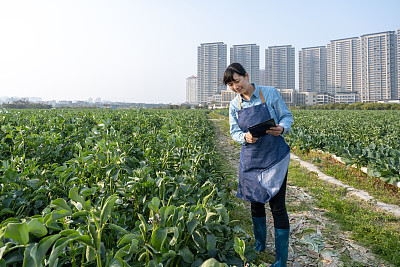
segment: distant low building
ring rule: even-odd
[[[280,93],[281,96],[283,100],[287,106],[308,105],[315,105],[317,102],[317,93],[315,92],[299,92],[293,89],[277,89]]]
[[[209,97],[209,103],[221,103],[222,99],[221,94],[217,94],[213,95],[210,99]]]
[[[335,96],[333,94],[327,93],[317,93],[317,104],[319,105],[323,105],[336,102],[335,101]]]
[[[28,97],[29,101],[32,102],[41,102],[42,100],[42,98],[40,97]]]
[[[304,95],[304,99],[305,103],[303,104],[308,105],[316,105],[317,103],[317,93],[315,92],[299,92],[298,95],[301,96],[299,95]]]
[[[57,102],[57,106],[71,106],[73,102],[71,101],[62,100]]]
[[[221,94],[221,102],[224,103],[228,103],[228,104],[235,98],[236,94],[237,93],[235,93],[229,89],[228,90],[222,91]]]
[[[352,104],[356,102],[360,102],[359,95],[357,92],[337,92],[335,95],[335,103],[343,103]]]
[[[287,106],[295,106],[296,104],[296,96],[297,92],[293,89],[277,89],[280,93],[281,96],[283,100]]]

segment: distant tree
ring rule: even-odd
[[[400,110],[400,104],[398,103],[364,103],[359,102],[351,104],[345,103],[332,103],[324,105],[302,105],[294,107],[290,108],[297,109],[306,109],[339,110]]]
[[[48,109],[52,108],[52,106],[47,104],[38,103],[34,103],[30,102],[27,100],[24,99],[22,100],[13,101],[12,103],[4,103],[0,106],[3,108],[14,109]]]

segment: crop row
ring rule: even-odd
[[[291,146],[296,146],[302,150],[318,149],[329,152],[341,157],[348,164],[355,164],[359,166],[366,166],[370,175],[379,177],[384,181],[388,183],[400,182],[400,114],[398,111],[386,110],[369,111],[353,110],[293,110],[294,123],[290,133],[286,138]]]
[[[224,185],[225,177],[220,173],[212,142],[213,128],[203,111],[148,111],[144,110],[110,111],[11,111],[2,110],[0,114],[0,175],[1,179],[0,198],[0,266],[200,266],[206,259],[213,258],[227,262],[234,260],[233,237],[238,228],[233,226],[229,218],[229,194]]]

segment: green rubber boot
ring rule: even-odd
[[[289,237],[290,229],[279,229],[275,228],[275,242],[276,254],[276,258],[275,262],[270,266],[273,267],[286,267],[287,265],[288,251],[289,241]]]
[[[252,217],[253,223],[253,228],[255,239],[255,250],[259,252],[265,250],[266,246],[266,217]]]

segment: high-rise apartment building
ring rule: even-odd
[[[397,72],[398,68],[397,61],[397,37],[394,31],[388,31],[386,32],[374,33],[361,36],[361,53],[362,57],[361,64],[362,77],[361,90],[361,102],[375,102],[379,100],[389,100],[398,98],[398,89]]]
[[[197,97],[197,77],[195,76],[191,76],[186,78],[186,103],[191,104],[198,104]]]
[[[400,29],[398,29],[397,32],[397,79],[398,83],[397,85],[398,95],[396,99],[399,99],[400,101]]]
[[[230,63],[234,63],[236,62],[241,64],[245,69],[249,75],[250,79],[250,82],[254,83],[259,84],[259,70],[260,66],[259,61],[259,46],[255,44],[245,44],[241,45],[234,45],[230,49]]]
[[[216,42],[214,43],[205,43],[201,44],[198,48],[197,75],[197,99],[198,103],[206,103],[210,101],[214,95],[222,93],[220,92],[226,89],[226,87],[222,82],[224,72],[227,66],[227,46],[222,42]]]
[[[333,40],[327,45],[327,92],[333,94],[341,92],[353,92],[360,93],[361,85],[361,70],[360,61],[361,57],[360,40],[357,36],[352,38]]]
[[[325,46],[314,47],[302,48],[299,52],[299,92],[317,92],[326,93],[326,68],[327,64],[326,59],[327,59],[326,48]]]
[[[264,86],[268,85],[266,83],[266,73],[265,69],[260,69],[259,74],[259,85]]]
[[[286,45],[282,46],[272,46],[268,47],[265,51],[265,61],[266,81],[266,85],[275,87],[279,89],[295,89],[295,48],[290,45]]]

